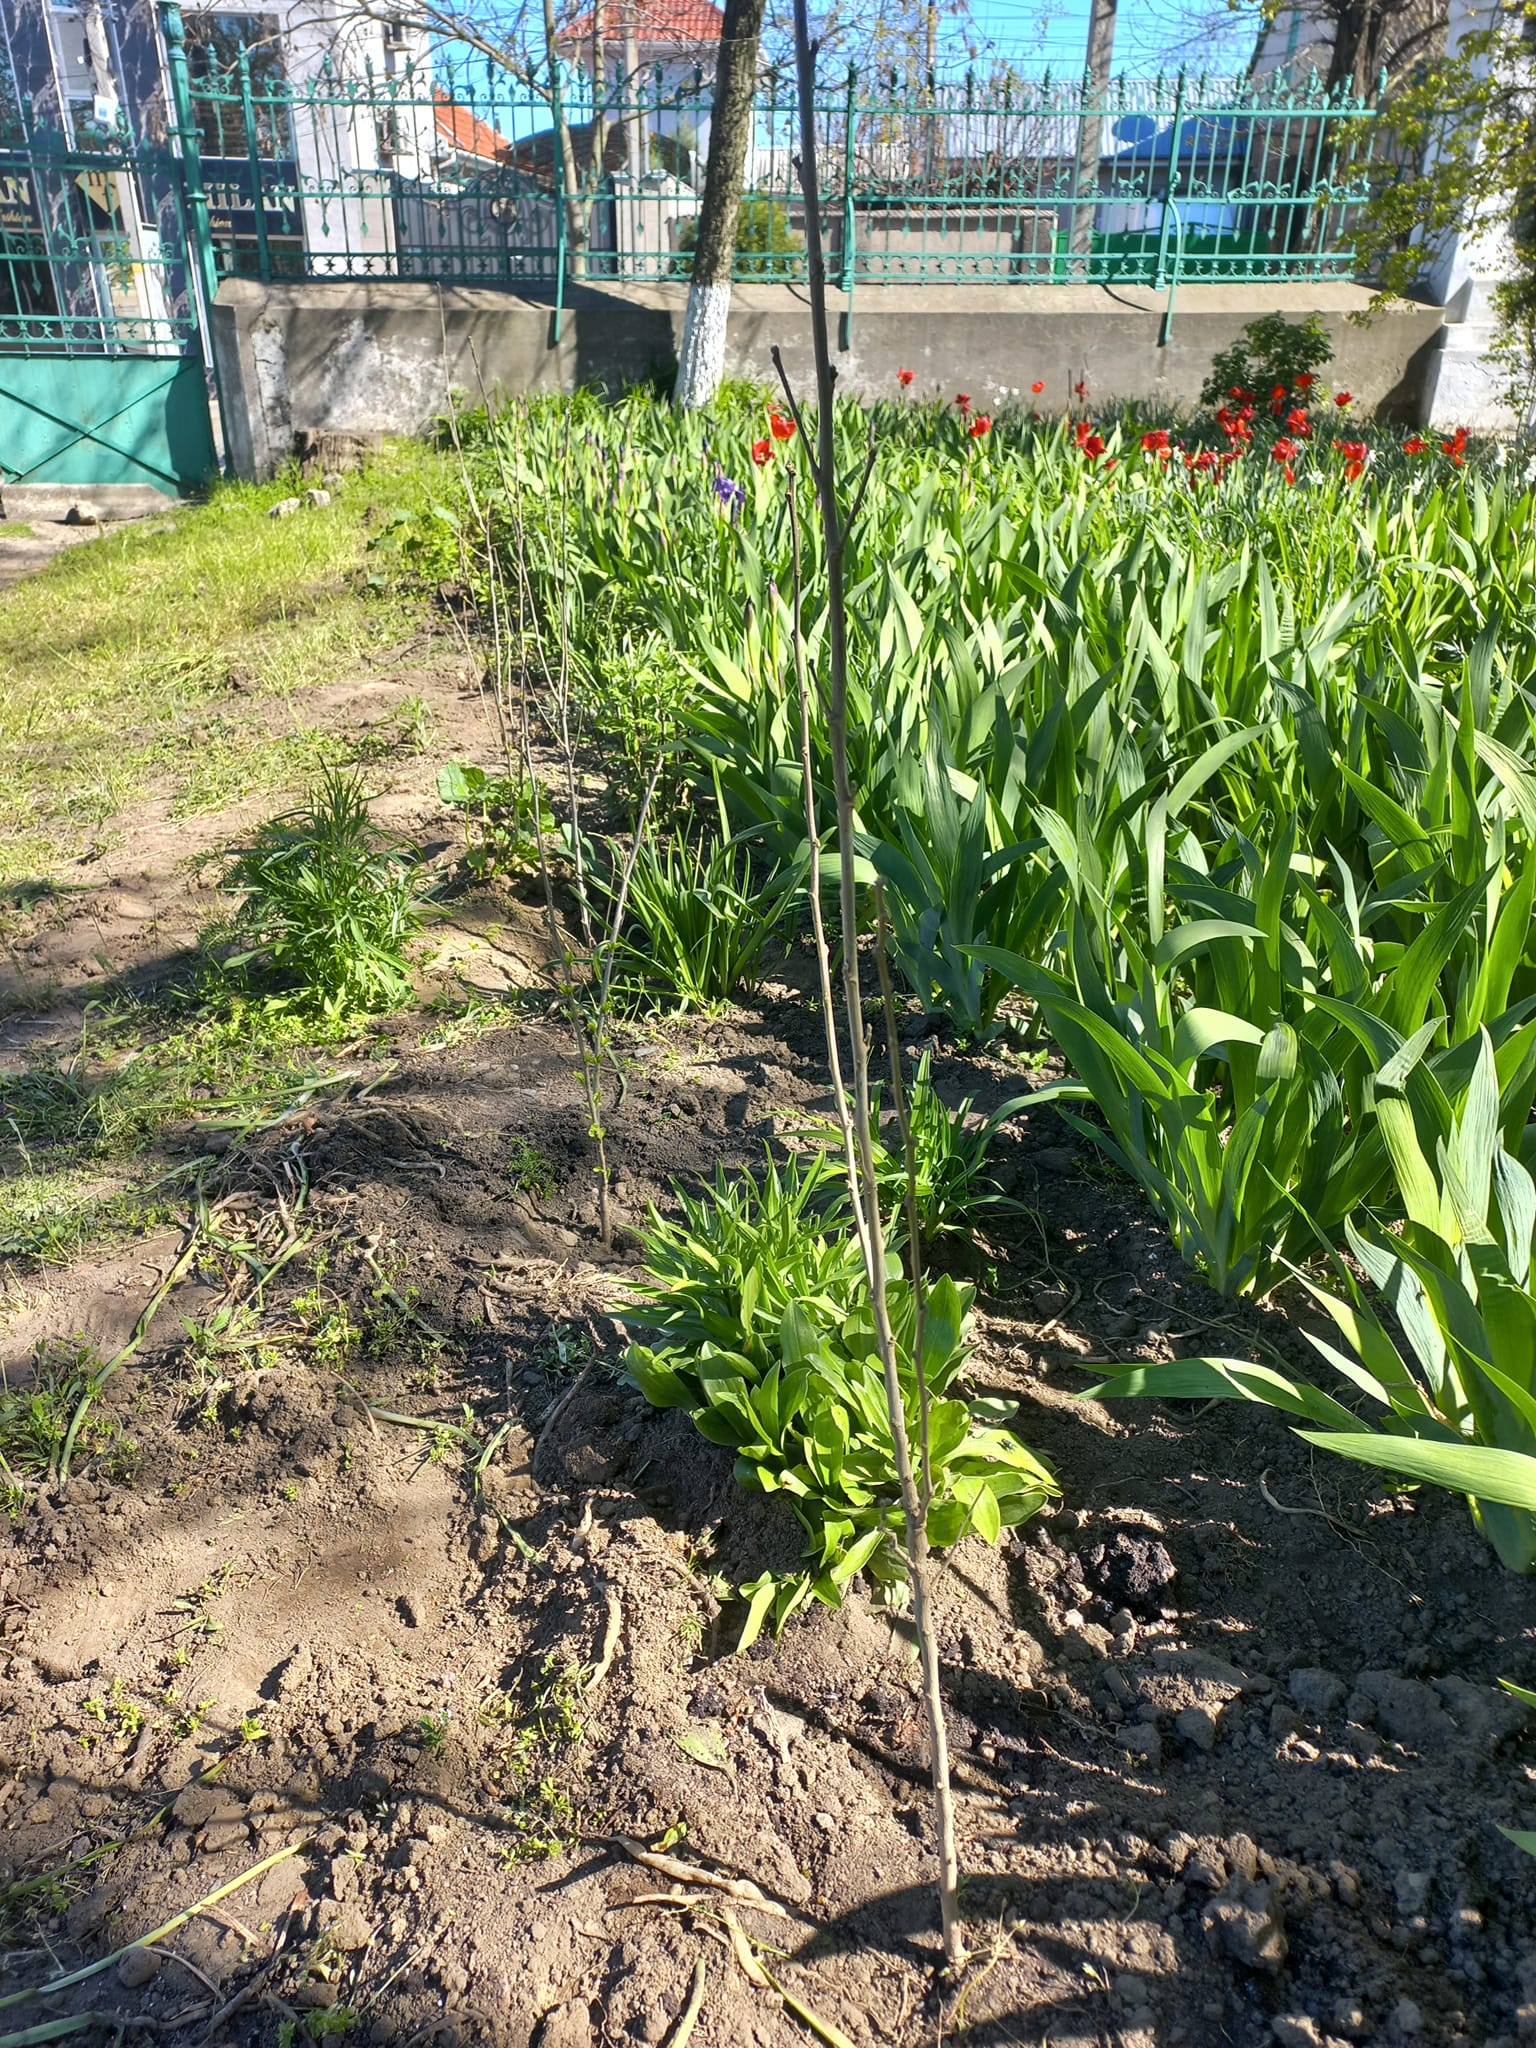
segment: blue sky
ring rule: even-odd
[[[1256,20],[1250,7],[1233,14],[1221,0],[1120,0],[1116,39],[1116,69],[1146,76],[1161,67],[1176,68],[1181,59],[1214,70],[1242,70],[1252,53]],[[981,34],[1026,72],[1051,69],[1074,72],[1083,64],[1089,11],[1086,0],[971,0],[970,14]]]

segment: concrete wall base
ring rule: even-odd
[[[1428,425],[1437,431],[1449,431],[1461,425],[1476,433],[1513,434],[1519,422],[1508,400],[1504,378],[1490,354],[1498,333],[1491,318],[1446,323],[1437,339],[1439,344],[1429,359],[1425,408]]]
[[[657,377],[670,389],[686,307],[686,285],[574,286],[555,343],[553,303],[516,293],[397,283],[260,283],[232,279],[220,288],[211,323],[224,394],[226,439],[237,475],[267,478],[292,454],[297,434],[419,431],[441,412],[452,389],[478,397],[627,384]],[[1358,410],[1419,424],[1442,309],[1399,303],[1363,327],[1348,317],[1370,306],[1371,294],[1348,283],[1247,286],[1185,285],[1179,289],[1167,345],[1160,344],[1168,297],[1137,286],[870,286],[851,300],[831,294],[841,388],[857,395],[894,397],[898,368],[914,370],[913,397],[969,392],[979,410],[1020,402],[1054,413],[1076,406],[1074,386],[1085,382],[1090,406],[1127,401],[1193,408],[1214,353],[1232,344],[1249,321],[1276,310],[1296,320],[1320,312],[1334,339],[1334,378],[1354,392]],[[804,292],[790,285],[737,285],[732,296],[726,375],[773,384],[770,350],[777,343],[799,389],[811,384],[810,331]]]

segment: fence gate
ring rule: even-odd
[[[205,484],[217,468],[181,165],[167,146],[134,142],[123,123],[97,127],[76,114],[70,135],[33,126],[0,138],[0,484],[50,484],[82,488],[130,484],[173,495]]]

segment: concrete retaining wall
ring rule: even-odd
[[[671,370],[681,333],[686,286],[573,287],[556,346],[551,302],[515,293],[409,284],[290,283],[263,285],[241,279],[222,285],[212,320],[230,450],[238,475],[268,477],[292,451],[296,436],[418,431],[442,410],[448,390],[513,394],[594,384],[611,388]],[[1063,411],[1081,377],[1095,406],[1126,399],[1193,407],[1212,357],[1261,313],[1323,314],[1333,336],[1333,379],[1355,393],[1357,410],[1419,424],[1443,309],[1399,304],[1363,327],[1348,318],[1371,302],[1363,288],[1336,285],[1181,286],[1167,346],[1158,345],[1167,298],[1147,289],[1086,286],[863,286],[851,306],[833,294],[841,388],[860,395],[894,395],[897,368],[915,371],[914,396],[967,391],[982,410],[1013,399]],[[729,334],[728,374],[770,383],[775,342],[800,387],[810,384],[809,322],[803,291],[786,285],[741,285],[734,292]]]

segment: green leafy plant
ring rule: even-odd
[[[831,1325],[799,1302],[784,1309],[772,1350],[760,1334],[752,1356],[705,1341],[696,1349],[630,1347],[625,1360],[630,1375],[654,1406],[687,1408],[701,1435],[736,1452],[735,1477],[748,1490],[785,1494],[807,1533],[808,1569],[785,1574],[769,1572],[740,1590],[749,1603],[737,1650],[749,1647],[770,1615],[777,1629],[811,1597],[836,1607],[854,1575],[862,1570],[892,1599],[904,1598],[907,1580],[894,1444],[872,1315],[862,1306]],[[933,1490],[926,1530],[932,1547],[948,1547],[970,1530],[995,1543],[1003,1528],[1026,1520],[1057,1490],[1051,1474],[1004,1425],[1012,1404],[959,1399],[951,1391],[968,1355],[965,1328],[972,1293],[946,1276],[926,1295],[922,1329],[921,1382],[914,1353],[915,1303],[909,1284],[894,1279],[887,1298],[900,1347],[900,1376],[912,1441],[924,1441]]]
[[[108,1471],[124,1477],[132,1468],[137,1452],[119,1422],[88,1404],[103,1363],[92,1349],[51,1338],[35,1348],[28,1384],[0,1389],[0,1479],[7,1487],[48,1482],[58,1477],[73,1424],[77,1426],[73,1454],[76,1459],[100,1457]]]
[[[555,1165],[528,1139],[516,1136],[509,1145],[507,1161],[508,1178],[515,1189],[540,1199],[549,1199],[559,1182]]]
[[[791,877],[777,876],[758,892],[752,889],[744,851],[732,844],[695,846],[675,838],[660,842],[641,840],[632,868],[627,903],[629,917],[640,936],[628,935],[620,954],[644,979],[665,989],[679,1010],[711,1008],[756,985],[769,942],[783,921]]]
[[[781,201],[764,196],[748,196],[738,203],[733,274],[738,277],[785,279],[802,275],[804,263],[804,238],[791,227],[788,209]],[[681,277],[691,276],[693,251],[697,233],[697,219],[689,218],[678,227],[674,272]]]
[[[1532,1297],[1536,1181],[1500,1139],[1500,1082],[1492,1042],[1484,1033],[1463,1099],[1454,1108],[1446,1102],[1432,1166],[1422,1147],[1406,1086],[1422,1049],[1410,1048],[1377,1077],[1378,1111],[1407,1220],[1397,1235],[1363,1213],[1345,1226],[1349,1247],[1402,1330],[1400,1343],[1345,1267],[1340,1294],[1304,1279],[1309,1292],[1333,1319],[1348,1350],[1309,1334],[1315,1349],[1380,1416],[1366,1422],[1322,1389],[1282,1371],[1229,1359],[1192,1359],[1145,1367],[1100,1383],[1094,1394],[1246,1399],[1275,1407],[1310,1425],[1297,1431],[1309,1442],[1347,1458],[1464,1494],[1479,1525],[1507,1567],[1524,1574],[1536,1567],[1536,1303]]]
[[[676,1224],[653,1213],[645,1238],[646,1277],[620,1313],[660,1342],[631,1345],[624,1358],[630,1376],[654,1405],[686,1407],[705,1438],[735,1450],[737,1480],[754,1490],[785,1493],[807,1532],[808,1570],[766,1576],[743,1590],[749,1603],[740,1646],[750,1644],[770,1614],[778,1628],[811,1596],[835,1605],[860,1569],[897,1598],[905,1582],[895,1455],[865,1271],[838,1167],[822,1152],[777,1168],[770,1159],[760,1184],[721,1173],[703,1197],[679,1195],[684,1217]],[[972,1291],[945,1277],[925,1297],[922,1324],[922,1384],[915,1362],[917,1298],[892,1261],[887,1305],[902,1345],[903,1388],[914,1442],[926,1436],[933,1488],[928,1540],[951,1545],[970,1527],[994,1542],[1001,1527],[1026,1519],[1056,1487],[1044,1468],[1003,1425],[1010,1405],[959,1400],[951,1390],[969,1355],[965,1332]]]
[[[546,833],[553,829],[553,817],[531,786],[521,778],[496,774],[470,764],[450,761],[437,772],[438,797],[462,812],[465,838],[465,866],[478,880],[528,864],[536,855],[535,832],[541,826]]]
[[[1280,313],[1261,316],[1244,327],[1240,340],[1229,349],[1217,353],[1201,390],[1202,404],[1223,405],[1236,387],[1266,400],[1274,386],[1283,385],[1288,394],[1296,390],[1298,377],[1320,373],[1333,357],[1332,344],[1321,317],[1315,314],[1300,322],[1292,322]]]
[[[1033,1100],[1029,1094],[1009,1099],[984,1119],[975,1118],[974,1097],[967,1095],[951,1110],[931,1084],[931,1055],[925,1051],[907,1091],[907,1112],[912,1144],[912,1196],[922,1248],[969,1230],[981,1209],[1012,1205],[987,1168],[988,1153],[999,1131]],[[883,1120],[874,1155],[882,1209],[898,1235],[906,1230],[908,1193],[907,1148],[894,1113]],[[872,1091],[877,1117],[881,1099],[878,1091]]]
[[[681,1216],[674,1222],[652,1207],[643,1237],[645,1274],[621,1309],[625,1322],[648,1331],[668,1349],[690,1350],[707,1344],[747,1356],[761,1372],[779,1355],[782,1319],[792,1307],[806,1311],[818,1326],[833,1327],[856,1310],[866,1291],[862,1259],[854,1241],[839,1169],[825,1153],[790,1158],[781,1169],[769,1156],[760,1180],[720,1168],[704,1193],[695,1197],[674,1185]]]
[[[388,1010],[407,999],[412,987],[405,946],[421,925],[426,897],[407,847],[371,824],[360,776],[328,769],[304,806],[270,820],[226,866],[220,886],[242,899],[233,921],[232,940],[241,949],[225,958],[226,969],[239,970],[258,960],[296,989],[299,999],[331,1017]]]

